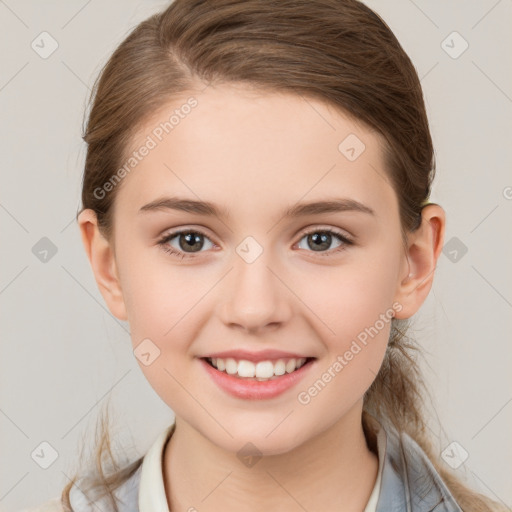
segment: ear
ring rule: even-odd
[[[108,241],[100,232],[98,226],[96,213],[90,209],[86,209],[79,213],[78,220],[83,244],[89,260],[99,289],[109,309],[114,316],[121,320],[127,320],[126,308],[123,297],[113,249]]]
[[[427,297],[433,282],[435,268],[443,246],[445,230],[445,212],[438,204],[429,204],[422,208],[422,218],[421,225],[413,232],[408,233],[407,249],[404,258],[396,294],[394,299],[402,305],[402,309],[395,314],[395,318],[409,318],[417,312]]]

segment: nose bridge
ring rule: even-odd
[[[248,330],[257,330],[271,324],[276,324],[284,322],[290,313],[289,294],[281,281],[276,277],[274,267],[279,267],[273,259],[271,250],[264,249],[253,237],[247,237],[236,247],[233,262],[234,268],[227,280],[226,284],[228,288],[222,310],[223,321],[228,325],[236,324]]]

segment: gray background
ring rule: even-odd
[[[79,203],[81,175],[85,151],[80,135],[84,107],[92,82],[110,53],[134,25],[167,4],[161,1],[109,0],[66,0],[49,2],[0,0],[2,63],[0,68],[1,150],[0,222],[2,231],[0,278],[0,307],[2,334],[0,417],[0,510],[9,511],[36,504],[58,495],[74,469],[82,439],[88,440],[86,455],[90,448],[97,413],[110,397],[115,414],[112,424],[116,444],[131,458],[142,455],[160,431],[173,420],[173,414],[146,382],[132,353],[127,326],[110,315],[95,284],[74,219]],[[432,421],[431,434],[442,450],[455,440],[470,456],[456,469],[475,488],[511,506],[512,438],[511,336],[512,332],[512,214],[512,64],[510,59],[512,0],[448,1],[393,0],[367,3],[383,16],[413,60],[423,84],[437,154],[437,176],[431,200],[443,205],[447,214],[446,245],[438,264],[434,287],[421,311],[415,316],[413,332],[426,352],[425,373],[433,396],[432,417],[440,419],[443,429]],[[43,59],[30,45],[40,43],[43,30],[59,43],[56,52]],[[53,255],[40,252],[46,236],[58,251]],[[46,470],[39,465],[51,462],[51,448],[40,443],[48,442],[59,455]]]

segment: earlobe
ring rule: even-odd
[[[79,213],[78,219],[83,245],[92,268],[97,285],[109,309],[114,316],[121,320],[127,320],[126,310],[113,250],[108,240],[103,236],[98,227],[96,213],[90,209],[86,209]]]
[[[445,228],[445,212],[438,204],[429,204],[423,208],[421,225],[417,230],[408,234],[407,250],[404,259],[403,271],[399,282],[395,299],[402,305],[401,311],[396,314],[396,318],[409,318],[415,314],[424,302],[432,286],[436,265],[443,247]]]

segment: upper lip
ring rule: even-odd
[[[256,362],[267,360],[292,359],[293,358],[297,359],[306,358],[312,358],[312,356],[301,355],[296,353],[281,351],[280,350],[266,349],[258,352],[254,352],[243,350],[234,350],[212,353],[202,357],[205,358],[218,358],[225,359],[230,358],[238,360],[246,360]]]

